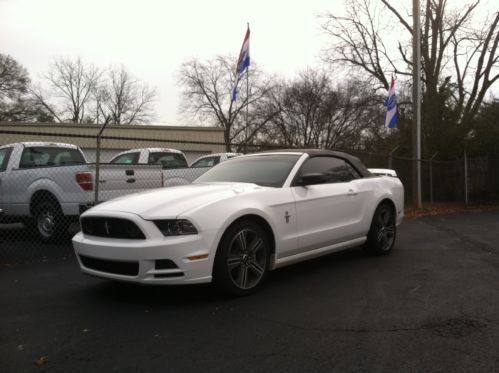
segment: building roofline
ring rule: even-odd
[[[194,126],[147,125],[148,124],[140,125],[121,125],[109,124],[106,129],[118,129],[122,130],[131,129],[139,129],[147,131],[158,130],[172,130],[195,131],[224,131],[223,127]],[[34,123],[30,122],[16,122],[0,121],[0,125],[5,126],[24,126],[28,127],[45,126],[61,128],[75,128],[88,129],[90,128],[98,130],[103,124],[92,124],[70,123],[61,123],[39,122]]]

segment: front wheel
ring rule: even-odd
[[[256,223],[249,221],[245,221],[232,225],[224,235],[219,246],[215,260],[214,269],[214,280],[215,284],[228,294],[240,296],[249,294],[257,290],[263,283],[267,275],[270,259],[270,245],[267,236],[262,228]]]
[[[389,204],[384,203],[378,206],[374,214],[370,229],[367,236],[367,241],[365,247],[366,251],[375,255],[386,255],[390,253],[394,245],[396,236],[396,221],[394,209]]]

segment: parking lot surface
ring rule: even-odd
[[[40,245],[39,252],[22,253],[27,244],[22,237],[13,242],[2,238],[0,252],[0,372],[337,372],[498,372],[499,366],[499,212],[487,212],[426,217],[404,222],[398,232],[398,240],[392,255],[385,257],[369,257],[359,248],[335,254],[274,271],[260,292],[244,298],[225,298],[209,286],[171,287],[148,287],[110,282],[81,275],[69,244],[56,246]]]

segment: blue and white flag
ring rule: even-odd
[[[392,77],[388,94],[387,98],[385,100],[384,104],[387,108],[387,112],[385,121],[385,125],[389,128],[393,128],[396,126],[398,119],[397,105],[394,85],[394,81],[393,77]]]
[[[231,97],[232,101],[236,101],[237,92],[237,88],[239,80],[244,73],[250,65],[250,61],[249,44],[250,32],[249,25],[241,48],[237,64],[236,71],[236,78],[235,83],[232,89]]]

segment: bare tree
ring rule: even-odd
[[[460,124],[460,130],[453,142],[469,129],[478,112],[487,92],[498,79],[499,58],[497,49],[499,41],[498,12],[489,20],[474,21],[473,17],[480,0],[452,9],[447,0],[426,0],[423,6],[421,45],[423,92],[423,123],[428,131],[440,131],[439,137],[443,138],[448,127],[443,128],[443,121],[450,118]],[[379,87],[388,89],[388,74],[393,73],[403,76],[410,76],[412,72],[412,61],[409,53],[412,30],[409,12],[404,9],[397,9],[389,0],[381,0],[382,4],[368,0],[346,0],[346,16],[337,16],[331,13],[326,15],[322,26],[326,33],[331,36],[332,44],[324,53],[325,60],[334,64],[346,65],[357,71],[362,71]],[[389,40],[395,34],[397,53],[389,52],[393,49],[395,40]],[[385,16],[388,11],[396,21],[393,26],[390,17]],[[449,107],[452,111],[452,116],[448,114]]]
[[[280,88],[272,95],[272,99],[269,103],[275,107],[270,106],[271,110],[275,110],[278,114],[272,121],[277,128],[277,133],[280,133],[279,142],[291,147],[302,146],[308,147],[312,146],[319,147],[320,135],[325,124],[324,119],[324,102],[330,91],[330,82],[326,76],[310,69],[302,72],[296,80],[289,82],[284,81],[280,83]]]
[[[47,74],[44,77],[49,83],[51,90],[50,96],[42,92],[40,88],[34,89],[33,93],[42,105],[60,122],[68,120],[74,123],[83,123],[92,100],[92,94],[96,88],[102,75],[102,71],[92,65],[85,65],[79,57],[74,60],[67,58],[60,58],[54,59]]]
[[[63,58],[53,60],[48,73],[43,76],[48,81],[50,89],[48,93],[39,86],[35,87],[30,90],[40,106],[46,110],[59,122],[70,121],[74,123],[99,123],[109,117],[110,123],[117,124],[133,124],[146,123],[154,118],[154,103],[156,96],[155,90],[133,77],[124,66],[117,68],[101,69],[91,65],[85,65],[79,57],[74,60]]]
[[[238,141],[245,144],[252,141],[256,136],[259,130],[269,121],[269,117],[256,114],[252,109],[266,94],[271,87],[261,73],[253,64],[250,73],[248,91],[246,85],[247,79],[242,79],[236,102],[232,101],[230,93],[235,81],[235,71],[236,59],[231,57],[219,56],[213,59],[204,62],[197,59],[192,59],[182,64],[179,75],[179,83],[181,87],[184,101],[182,106],[186,113],[190,113],[202,121],[206,120],[212,125],[224,127],[224,138],[227,150],[231,150],[231,142]],[[249,110],[249,121],[250,125],[246,127],[245,113],[247,106]]]
[[[60,111],[54,103],[50,99],[48,94],[41,88],[40,84],[30,87],[30,93],[34,99],[37,105],[47,112],[52,117],[54,121],[61,123],[65,121],[63,115],[64,113]]]
[[[268,109],[262,108],[278,114],[271,119],[271,125],[265,127],[265,142],[293,147],[338,148],[359,148],[362,144],[363,131],[367,128],[374,116],[367,114],[372,107],[376,107],[379,99],[371,89],[359,82],[349,82],[344,85],[334,86],[326,72],[308,69],[301,72],[297,78],[291,81],[282,81],[271,93],[270,98],[267,99]]]
[[[97,114],[97,120],[99,117],[99,112],[105,117],[110,116],[110,123],[117,124],[138,124],[150,122],[154,116],[154,110],[153,105],[156,98],[156,91],[135,78],[128,72],[124,66],[117,68],[110,68],[107,73],[108,77],[108,82],[94,90],[94,99],[96,100]]]
[[[458,94],[455,98],[457,105],[457,110],[463,113],[462,122],[469,123],[475,118],[479,111],[486,94],[492,86],[499,78],[499,55],[498,51],[499,37],[499,12],[497,12],[490,23],[486,23],[481,30],[467,30],[470,31],[451,35],[451,41],[453,52],[453,59],[458,90]]]

